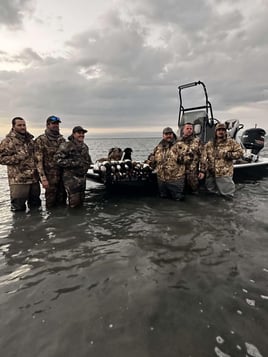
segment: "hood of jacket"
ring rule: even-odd
[[[17,133],[15,130],[11,129],[9,133],[5,136],[8,138],[15,138],[25,142],[27,142],[33,139],[34,137],[31,133],[27,132],[24,134]]]

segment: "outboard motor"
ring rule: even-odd
[[[253,157],[253,159],[255,155],[255,160],[253,161],[257,161],[258,156],[259,152],[263,149],[264,145],[264,141],[266,133],[264,129],[258,128],[250,128],[252,129],[245,130],[242,135],[241,140],[242,145],[244,146],[247,151],[251,150],[250,151]]]

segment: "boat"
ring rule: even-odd
[[[145,162],[126,160],[110,160],[97,161],[89,170],[87,176],[91,180],[104,184],[108,189],[141,189],[146,192],[153,191],[157,188],[156,174],[150,166]],[[199,137],[204,144],[213,139],[215,132],[215,127],[219,121],[214,117],[211,103],[208,98],[207,90],[205,84],[201,81],[197,81],[181,85],[178,88],[179,103],[178,128],[179,135],[182,128],[185,123],[192,123],[194,128],[195,135]],[[240,143],[245,152],[242,159],[234,162],[234,181],[237,182],[247,180],[255,180],[268,175],[268,158],[260,156],[260,152],[264,147],[266,133],[264,129],[256,127],[242,131],[245,126],[236,119],[225,120],[228,135],[235,140]],[[183,104],[183,92],[188,89],[199,86],[203,90],[204,102],[197,106],[185,107]]]
[[[256,127],[242,131],[244,128],[244,124],[240,123],[238,119],[231,119],[224,121],[227,129],[227,135],[239,142],[244,150],[244,154],[242,159],[234,162],[234,181],[237,182],[247,180],[254,180],[268,175],[268,158],[260,156],[260,152],[264,148],[266,131],[264,129]],[[205,143],[214,138],[215,128],[219,120],[214,117],[211,102],[209,101],[206,87],[204,83],[200,81],[196,81],[182,85],[178,87],[179,93],[179,109],[178,124],[179,132],[185,123],[189,122],[193,124],[195,134]],[[198,106],[192,107],[183,107],[183,97],[182,93],[187,89],[200,86],[203,89],[204,103]]]

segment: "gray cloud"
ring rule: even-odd
[[[145,19],[145,24],[149,18],[150,22],[157,23],[163,25],[174,24],[183,30],[188,31],[195,31],[202,28],[207,21],[211,19],[212,15],[212,9],[205,0],[188,0],[187,2],[183,1],[171,0],[167,0],[164,5],[161,0],[150,1],[150,0],[141,1],[143,0],[137,0],[132,5],[136,15],[141,17]]]
[[[268,29],[266,19],[268,12],[266,4],[259,11],[258,21],[254,17],[248,17],[243,11],[243,7],[221,12],[214,6],[210,6],[208,1],[169,1],[164,5],[161,1],[137,0],[124,18],[116,9],[106,14],[97,28],[92,28],[71,38],[66,44],[67,57],[42,56],[29,47],[16,56],[0,53],[0,57],[21,63],[27,68],[21,72],[0,72],[0,89],[4,94],[0,100],[1,108],[11,112],[15,109],[31,119],[38,118],[41,127],[48,114],[55,113],[65,118],[65,123],[72,127],[74,122],[93,127],[127,127],[176,125],[177,119],[177,85],[202,79],[206,84],[215,113],[228,111],[233,108],[256,102],[268,101],[266,61],[268,50],[268,45],[264,39]],[[155,45],[149,42],[152,34],[159,37]],[[155,28],[157,33],[152,33]]]
[[[0,5],[0,25],[15,29],[17,29],[21,27],[24,16],[32,12],[34,7],[33,0],[1,0]]]
[[[112,12],[107,15],[104,27],[97,31],[89,31],[78,36],[68,43],[72,48],[76,55],[74,64],[89,73],[93,66],[98,68],[103,72],[104,80],[115,79],[126,80],[133,83],[139,83],[142,78],[145,82],[147,78],[151,80],[160,74],[166,62],[166,58],[169,53],[162,49],[156,49],[145,46],[145,31],[138,23],[134,21],[130,23],[122,21],[116,13]]]

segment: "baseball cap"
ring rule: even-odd
[[[218,123],[215,128],[215,130],[223,129],[226,130],[226,125],[223,123]]]
[[[163,134],[172,133],[173,133],[173,129],[169,127],[167,127],[163,129]]]
[[[75,126],[72,131],[72,133],[80,132],[80,131],[84,133],[88,133],[86,132],[88,131],[80,126]]]
[[[46,124],[53,123],[61,123],[61,119],[58,117],[54,115],[48,117],[46,122],[48,123]]]

